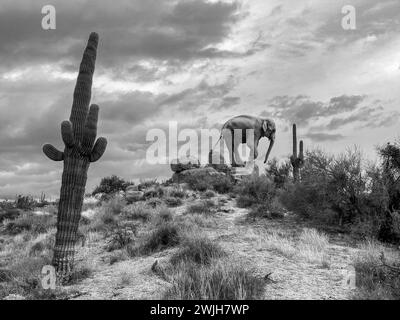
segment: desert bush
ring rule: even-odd
[[[0,209],[0,223],[1,223],[6,220],[14,220],[20,216],[20,215],[24,212],[19,209],[13,208],[3,208],[5,209]]]
[[[386,249],[374,241],[367,241],[361,246],[361,250],[354,260],[354,265],[356,273],[356,285],[359,289],[353,298],[359,299],[380,300],[400,300],[400,265],[394,263],[393,258],[388,262],[385,257],[384,253]]]
[[[215,259],[220,258],[226,256],[226,254],[222,248],[219,245],[207,238],[195,237],[191,237],[184,240],[182,244],[182,248],[173,255],[170,260],[171,264],[175,266],[183,261],[188,262],[193,262],[202,265],[209,265]]]
[[[211,190],[208,190],[204,192],[204,197],[207,198],[211,198],[215,197],[215,193]]]
[[[181,239],[179,226],[171,222],[172,223],[167,223],[158,225],[150,234],[140,241],[137,245],[129,246],[128,245],[127,250],[130,256],[145,255],[160,251],[178,245]]]
[[[97,194],[113,195],[114,194],[120,191],[125,191],[127,187],[133,184],[133,183],[126,181],[123,179],[115,175],[110,176],[102,178],[100,184],[96,187],[92,193],[93,196]]]
[[[112,265],[118,262],[127,260],[128,259],[128,255],[126,251],[127,250],[115,250],[117,251],[113,251],[109,258],[109,264]]]
[[[164,200],[165,203],[170,207],[176,207],[182,205],[183,202],[182,202],[181,198],[175,197],[166,197]]]
[[[235,188],[235,192],[237,195],[237,203],[239,207],[249,207],[253,205],[267,205],[271,203],[276,195],[276,189],[273,183],[265,176],[250,176],[252,177],[247,177],[241,180]]]
[[[28,210],[32,210],[36,207],[37,203],[33,198],[33,197],[29,195],[25,196],[21,195],[18,195],[16,199],[14,204],[17,209]]]
[[[161,199],[154,197],[153,198],[149,198],[146,200],[146,204],[151,207],[154,208],[163,204],[163,201]]]
[[[34,256],[30,257],[22,256],[14,257],[14,261],[11,263],[10,268],[11,272],[4,273],[9,276],[4,279],[5,281],[0,281],[0,299],[1,299],[10,294],[17,294],[29,299],[36,299],[49,298],[45,291],[42,287],[41,283],[42,275],[41,273],[43,266],[51,264],[50,256]]]
[[[280,164],[276,158],[274,158],[268,162],[269,166],[266,169],[266,175],[271,178],[276,188],[282,188],[287,184],[290,179],[290,174],[292,170],[291,164],[289,160],[285,162]]]
[[[20,233],[24,231],[28,231],[32,232],[36,234],[42,233],[46,233],[50,229],[55,227],[56,223],[56,217],[52,215],[38,215],[31,213],[25,213],[13,221],[7,223],[5,229],[8,234],[15,235]]]
[[[288,184],[280,194],[280,200],[287,208],[298,213],[304,217],[316,220],[324,224],[337,225],[345,230],[352,231],[361,238],[374,237],[382,240],[395,242],[400,240],[400,235],[396,230],[396,210],[395,202],[396,194],[391,191],[391,183],[387,182],[387,171],[384,165],[376,165],[366,164],[361,152],[356,148],[336,156],[329,155],[318,149],[306,152],[306,161],[301,173],[301,182],[294,184]]]
[[[102,203],[100,210],[108,211],[114,215],[117,215],[121,213],[123,209],[124,208],[125,208],[127,204],[126,200],[121,197],[117,196],[113,196],[115,197],[111,197],[108,201]]]
[[[213,189],[217,192],[221,194],[225,194],[230,192],[233,188],[233,182],[230,177],[225,176],[223,176],[219,178],[212,181],[211,185]]]
[[[88,227],[88,230],[98,232],[106,232],[111,229],[117,224],[119,219],[117,215],[115,215],[112,211],[108,210],[104,210],[100,209],[94,217],[94,218],[91,222]]]
[[[253,218],[251,219],[260,218],[280,219],[284,218],[284,209],[282,205],[280,203],[278,199],[274,198],[271,203],[261,204],[253,206],[250,211],[248,215],[248,218]]]
[[[160,185],[157,181],[157,179],[148,179],[146,180],[141,180],[139,184],[138,183],[138,188],[139,190],[143,190],[147,189],[151,187],[155,187]]]
[[[178,198],[182,199],[186,197],[186,192],[184,190],[177,188],[171,188],[168,192],[168,196],[171,197]]]
[[[204,174],[198,174],[194,176],[190,176],[185,178],[185,182],[188,183],[189,187],[193,190],[202,192],[211,189],[219,193],[226,193],[230,192],[233,188],[233,181],[229,177],[217,175],[213,176],[210,175],[205,172]]]
[[[173,220],[173,215],[170,209],[165,207],[159,207],[156,211],[156,212],[154,216],[154,224],[162,224],[166,222],[169,222]]]
[[[144,222],[146,222],[150,221],[154,213],[154,208],[150,207],[147,203],[143,202],[137,202],[123,208],[122,213],[122,217],[129,220],[140,220]]]
[[[163,187],[158,185],[154,185],[144,191],[144,197],[145,199],[156,198],[160,198],[164,196],[165,192],[164,188]]]
[[[215,205],[214,201],[208,199],[206,200],[202,200],[198,202],[192,204],[187,207],[186,213],[193,214],[203,214],[208,215],[213,213],[214,211]]]
[[[119,225],[115,226],[111,232],[109,241],[107,245],[107,251],[111,251],[118,250],[125,248],[129,245],[133,244],[135,240],[135,238],[137,234],[137,229],[136,225],[128,224],[117,224]]]
[[[235,264],[230,261],[226,261],[218,262],[207,267],[199,267],[197,263],[184,261],[179,264],[175,267],[175,272],[172,277],[172,288],[168,289],[164,296],[165,299],[189,300],[234,300],[261,299],[265,283],[263,279],[254,275],[252,271],[247,269],[241,265]]]

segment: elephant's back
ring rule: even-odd
[[[234,129],[239,127],[253,129],[255,125],[259,120],[257,117],[248,115],[240,115],[234,117],[229,120],[223,125],[223,129]]]

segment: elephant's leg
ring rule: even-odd
[[[222,136],[225,142],[226,146],[228,150],[230,162],[232,167],[236,166],[234,155],[234,151],[233,138],[232,131],[228,129],[224,129],[222,133]]]
[[[236,161],[235,162],[235,166],[238,167],[244,167],[244,164],[239,153],[238,148],[241,147],[241,143],[239,142],[235,142],[234,149],[234,157]]]
[[[258,152],[256,147],[253,141],[249,141],[248,140],[247,145],[249,148],[250,149],[249,162],[254,161],[258,156]]]

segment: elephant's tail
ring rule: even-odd
[[[222,134],[221,134],[218,140],[211,150],[209,151],[212,152],[213,151],[220,141],[222,137]]]
[[[225,123],[222,128],[221,131],[221,132],[220,136],[218,140],[211,150],[209,151],[212,152],[218,144],[222,138],[223,136],[223,132],[226,128],[227,123]]]

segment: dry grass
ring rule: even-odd
[[[273,231],[265,235],[256,236],[259,237],[258,250],[270,250],[278,253],[288,258],[300,258],[310,263],[320,264],[327,268],[329,263],[328,259],[327,250],[329,242],[327,236],[314,229],[309,229],[305,228],[300,235],[298,241],[296,241],[284,233],[277,231]]]
[[[356,272],[356,284],[359,290],[354,297],[355,299],[382,300],[396,300],[400,299],[400,275],[399,254],[388,249],[375,241],[367,241],[360,246],[360,253],[354,258],[354,265]],[[394,272],[383,264],[382,258],[384,258],[385,264],[397,267],[398,271]]]
[[[226,256],[226,254],[222,248],[219,245],[207,238],[197,236],[192,238],[188,238],[184,240],[181,248],[171,257],[170,261],[172,265],[177,265],[183,261],[189,262],[193,262],[200,265],[209,265],[214,260]]]
[[[200,214],[209,215],[213,213],[216,205],[214,201],[207,199],[209,200],[202,200],[189,206],[188,207],[186,213],[193,214]]]
[[[327,266],[328,262],[327,248],[329,243],[328,237],[324,234],[314,229],[309,229],[305,228],[302,232],[299,239],[298,250],[298,254],[305,259],[308,263],[315,263]]]
[[[209,300],[234,300],[257,299],[261,298],[264,286],[264,280],[255,276],[252,271],[240,264],[236,264],[229,260],[219,261],[209,266],[200,266],[194,262],[183,261],[175,267],[175,270],[172,276],[172,287],[167,290],[164,296],[165,299],[190,300],[196,300],[200,299]]]

